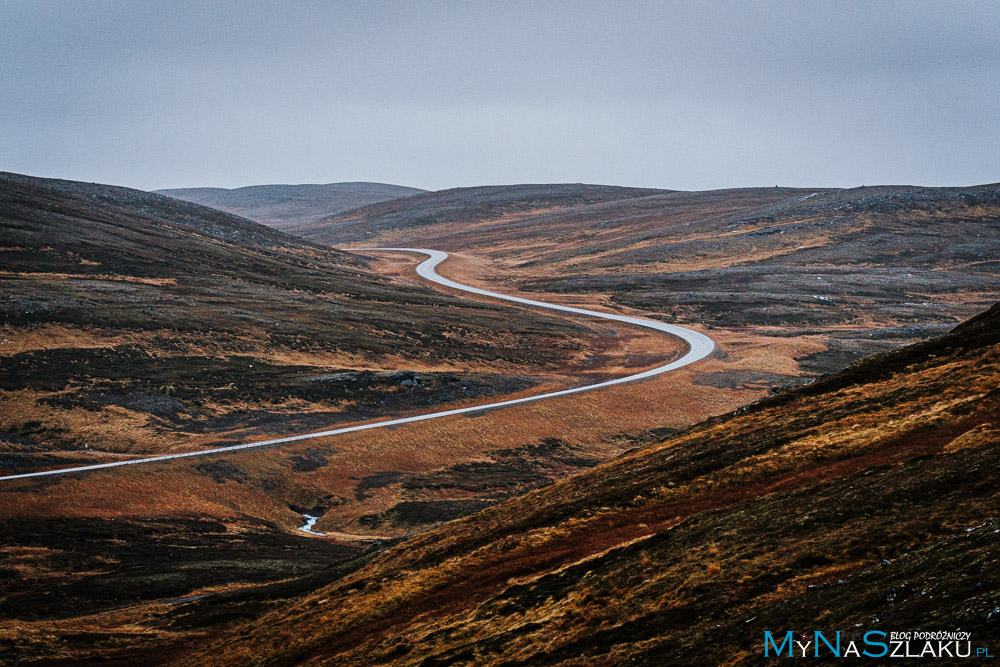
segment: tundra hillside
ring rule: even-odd
[[[961,629],[996,649],[1000,472],[995,464],[1000,451],[1000,303],[942,337],[871,357],[813,385],[783,392],[581,474],[413,538],[323,588],[189,656],[185,664],[258,664],[402,665],[763,664],[763,631],[828,631]],[[192,614],[210,601],[192,604]]]

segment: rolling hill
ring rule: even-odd
[[[888,186],[833,189],[754,188],[698,192],[659,191],[572,185],[490,187],[446,190],[362,208],[291,228],[298,236],[337,247],[356,245],[402,245],[434,247],[471,256],[464,278],[531,294],[568,295],[677,321],[756,336],[754,344],[769,345],[778,338],[810,341],[824,348],[801,357],[801,372],[812,376],[837,369],[864,356],[937,335],[1000,299],[1000,184],[955,188]]]
[[[157,193],[217,209],[257,221],[283,231],[295,224],[316,220],[352,209],[425,192],[420,189],[380,183],[351,182],[345,183],[290,185],[267,185],[251,186],[232,189],[218,188],[159,189]]]

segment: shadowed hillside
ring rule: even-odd
[[[207,434],[282,432],[428,406],[451,400],[521,390],[533,381],[489,372],[512,368],[528,372],[563,363],[581,345],[565,322],[454,298],[375,275],[357,257],[307,243],[245,219],[179,200],[122,188],[5,174],[0,179],[0,276],[5,297],[0,306],[3,341],[0,350],[0,439],[7,454],[0,461],[0,470],[50,462],[45,452],[83,449],[125,452],[162,451]],[[426,371],[418,383],[411,376],[414,371]]]
[[[561,482],[413,538],[323,588],[198,652],[187,664],[390,664],[394,665],[763,664],[763,631],[844,631],[964,630],[995,651],[998,574],[1000,472],[995,464],[1000,451],[1000,308],[999,304],[942,337],[865,360],[813,385],[784,392]]]
[[[248,218],[284,231],[295,224],[317,220],[352,209],[425,192],[420,189],[380,183],[353,182],[317,185],[259,185],[232,189],[218,188],[194,188],[158,190],[157,193],[175,198],[200,204]]]

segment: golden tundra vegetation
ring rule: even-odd
[[[453,253],[440,272],[462,282],[551,301],[677,321],[709,333],[721,348],[704,362],[644,382],[512,408],[227,455],[1,484],[0,496],[0,663],[170,662],[222,636],[217,661],[368,663],[368,652],[387,664],[618,662],[613,646],[632,635],[658,657],[668,637],[710,636],[706,618],[746,589],[778,602],[798,590],[781,565],[801,557],[821,586],[826,572],[861,572],[870,553],[838,556],[781,530],[764,537],[740,533],[741,521],[777,521],[821,480],[864,478],[868,495],[902,459],[875,456],[891,433],[920,432],[924,413],[952,420],[957,406],[884,397],[880,413],[860,410],[882,385],[852,380],[855,393],[804,421],[810,401],[833,401],[815,385],[787,391],[859,358],[939,334],[1000,298],[997,276],[999,188],[810,190],[761,189],[692,193],[576,185],[472,188],[409,196],[316,221],[263,220],[306,238],[296,238],[219,211],[135,190],[5,174],[0,180],[0,277],[7,297],[0,306],[0,474],[193,449],[541,392],[643,370],[679,355],[679,344],[654,333],[431,290],[413,272],[416,256],[382,252],[343,253],[326,246],[429,246]],[[642,569],[549,599],[524,585],[583,577],[578,563],[641,554]],[[677,598],[644,621],[661,600],[623,595],[660,570],[658,596],[680,585],[687,601],[721,595],[718,608],[684,607]],[[681,652],[676,661],[705,665],[726,654],[751,660],[762,630],[751,622],[745,642],[734,640],[709,657]],[[955,440],[973,452],[995,435],[987,420]],[[952,520],[913,537],[912,549],[963,524],[957,509]],[[650,461],[650,469],[621,489],[613,484],[628,462]],[[782,390],[733,422],[715,417]],[[321,537],[296,531],[305,512],[319,517]],[[836,533],[843,537],[862,524],[851,509]],[[953,390],[972,396],[975,383],[958,375]],[[295,623],[300,614],[324,625],[320,632]],[[328,601],[301,603],[329,585]],[[893,538],[869,535],[871,550]],[[514,606],[493,599],[510,588]],[[900,536],[914,526],[898,516]]]

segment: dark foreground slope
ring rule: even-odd
[[[425,192],[420,189],[380,183],[351,182],[347,183],[292,185],[269,185],[251,186],[233,189],[217,188],[195,188],[158,190],[159,194],[200,204],[248,218],[281,230],[295,224],[314,221],[352,209]]]
[[[356,571],[189,657],[190,664],[398,664],[403,665],[762,664],[764,631],[964,630],[995,655],[1000,646],[996,608],[1000,594],[1000,522],[996,521],[1000,490],[1000,308],[999,304],[942,337],[865,360],[813,385],[787,391],[581,474],[413,538]]]
[[[121,188],[4,174],[0,176],[0,318],[0,454],[0,469],[25,469],[48,463],[43,452],[94,450],[121,452],[163,451],[210,434],[284,432],[440,403],[444,401],[525,388],[527,380],[489,374],[514,368],[529,373],[561,360],[581,346],[565,322],[454,298],[373,274],[355,257],[303,241],[242,218],[167,197]],[[401,370],[429,371],[418,383]],[[459,378],[453,371],[477,371]]]

